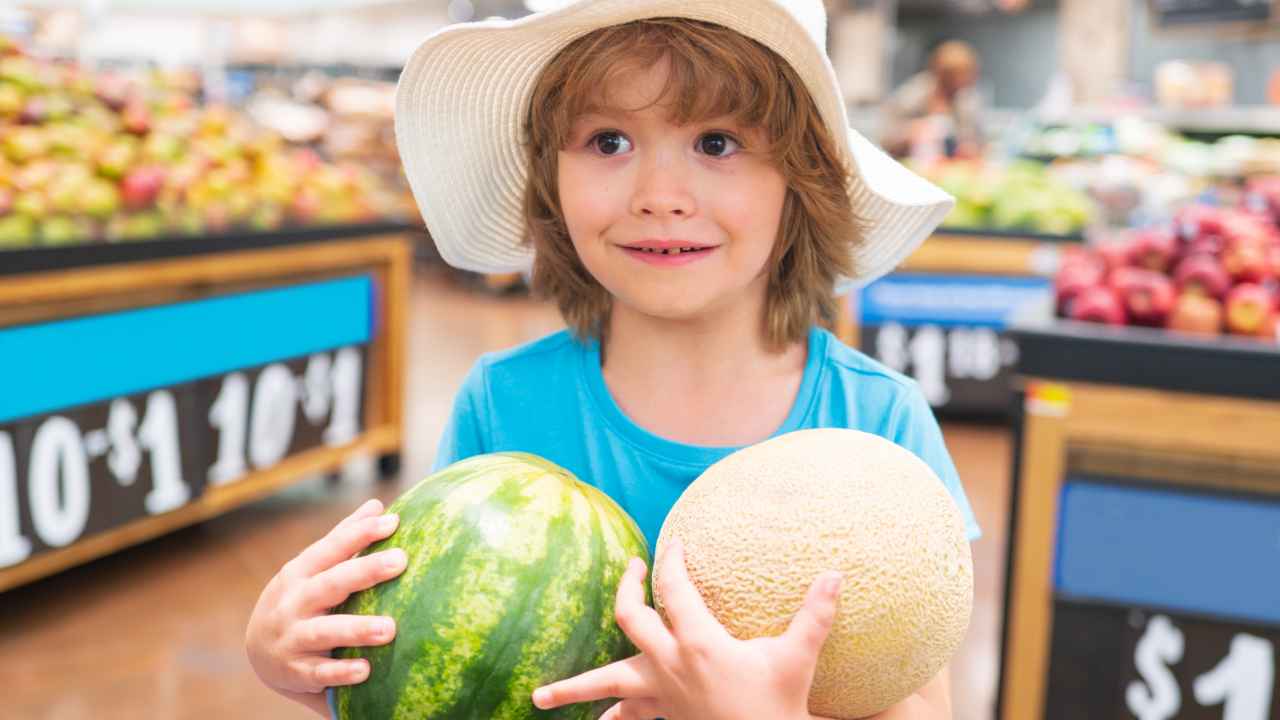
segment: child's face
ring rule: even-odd
[[[559,153],[558,189],[568,233],[585,267],[619,303],[645,315],[678,320],[707,318],[746,302],[763,302],[768,281],[767,266],[779,230],[786,187],[785,179],[763,151],[764,133],[743,129],[727,118],[679,126],[672,123],[661,105],[652,105],[664,86],[667,69],[661,65],[621,74],[604,99],[609,108],[626,108],[577,117],[567,147]],[[676,254],[658,253],[671,248],[695,250]]]

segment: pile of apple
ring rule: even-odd
[[[1177,212],[1172,227],[1143,228],[1111,241],[1066,253],[1054,283],[1058,315],[1080,321],[1119,325],[1138,325],[1206,335],[1230,334],[1280,340],[1280,231],[1270,210],[1190,205]],[[1280,211],[1280,192],[1275,193],[1276,209]]]
[[[154,237],[191,236],[240,231],[270,231],[289,226],[339,225],[402,216],[403,204],[385,181],[358,165],[325,163],[311,148],[288,146],[278,135],[255,126],[241,114],[222,106],[198,107],[189,91],[157,74],[143,77],[89,73],[76,66],[32,57],[0,35],[0,249],[121,241]]]

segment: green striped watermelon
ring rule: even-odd
[[[396,639],[383,647],[340,649],[338,657],[367,657],[372,665],[368,681],[335,690],[339,720],[429,719],[471,720],[542,718],[596,718],[608,703],[541,711],[531,704],[531,692],[538,687],[635,654],[635,650],[612,617],[616,587],[631,557],[649,557],[644,537],[634,521],[607,496],[553,463],[527,453],[498,453],[465,459],[426,478],[389,506],[401,519],[395,535],[370,547],[366,553],[403,546],[409,562],[402,576],[352,596],[334,612],[393,616],[397,623]]]

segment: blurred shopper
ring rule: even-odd
[[[980,62],[974,49],[966,43],[953,40],[939,45],[931,54],[928,69],[917,74],[894,92],[885,105],[882,145],[894,155],[925,159],[941,156],[952,157],[974,157],[981,153],[983,141],[981,127],[982,101],[976,87],[980,74]]]

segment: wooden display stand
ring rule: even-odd
[[[996,233],[940,231],[928,240],[894,273],[853,294],[841,323],[841,338],[894,369],[914,377],[935,409],[953,414],[1006,416],[1012,398],[1008,389],[1018,350],[1003,330],[1007,319],[1028,303],[1040,302],[1051,294],[1050,280],[1057,267],[1061,247],[1079,238]]]
[[[407,308],[412,252],[405,227],[389,225],[265,237],[145,243],[113,248],[66,248],[55,254],[0,253],[0,345],[0,591],[226,512],[312,474],[335,472],[356,455],[377,456],[383,474],[397,471],[402,437]]]
[[[1051,328],[1016,332],[1023,351],[1018,377],[1023,410],[1015,446],[1014,485],[998,717],[1007,720],[1126,717],[1274,719],[1280,716],[1280,691],[1276,670],[1280,653],[1280,346],[1237,340],[1202,341],[1136,329],[1111,329],[1062,322]]]

